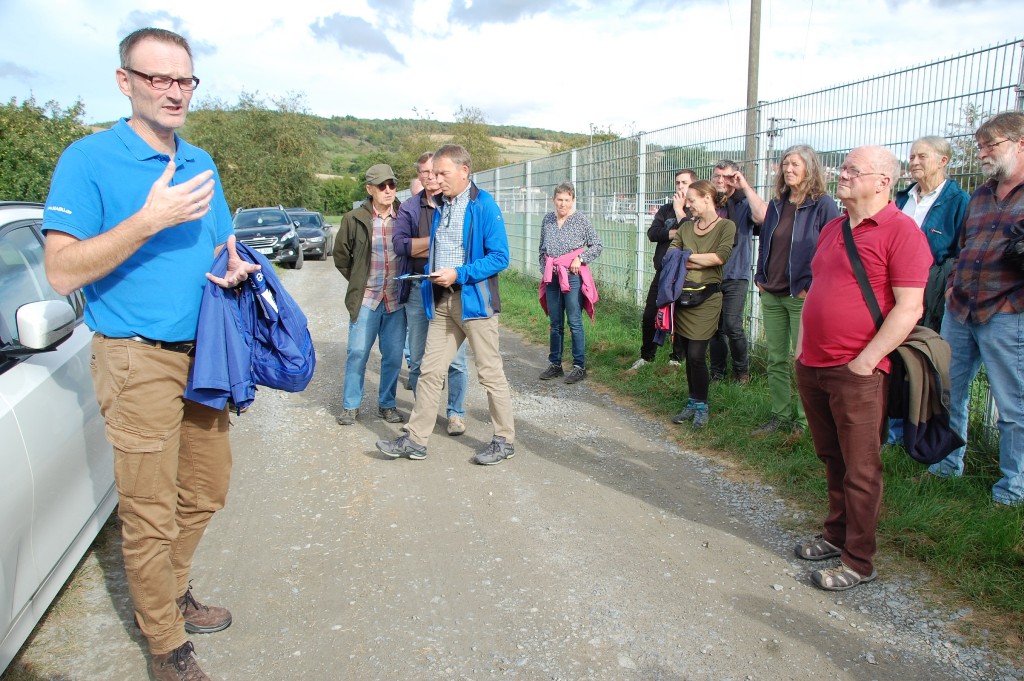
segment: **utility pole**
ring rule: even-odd
[[[745,157],[752,165],[756,156],[757,144],[756,140],[758,119],[758,87],[759,65],[761,9],[761,0],[751,0],[749,39],[746,126]],[[745,174],[752,176],[753,165],[745,169]]]

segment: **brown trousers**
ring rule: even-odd
[[[131,340],[110,338],[95,334],[92,347],[92,370],[98,401],[106,423],[106,433],[114,449],[115,480],[118,492],[125,569],[136,617],[152,654],[168,653],[186,642],[184,620],[174,600],[186,592],[193,555],[213,514],[225,505],[231,466],[227,409],[216,410],[183,399],[191,358],[185,354],[151,347]]]

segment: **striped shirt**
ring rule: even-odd
[[[373,230],[369,269],[362,304],[375,311],[382,301],[387,313],[400,309],[398,283],[395,277],[398,273],[396,258],[392,238],[392,228],[395,216],[391,206],[387,215],[380,215],[373,207]]]
[[[469,201],[470,183],[465,190],[452,199],[443,196],[442,211],[439,224],[435,235],[434,250],[434,271],[445,268],[458,268],[465,264],[465,254],[463,234],[465,216]]]
[[[568,216],[560,228],[557,223],[556,213],[552,211],[544,216],[541,227],[539,254],[540,268],[544,269],[546,257],[557,258],[580,248],[585,249],[580,258],[582,263],[591,263],[602,254],[603,245],[593,226],[587,217],[581,213],[575,212]]]
[[[1024,183],[1013,188],[1003,201],[998,201],[995,194],[996,183],[991,179],[975,191],[968,205],[960,240],[961,249],[952,276],[952,292],[947,304],[948,313],[962,323],[986,324],[996,313],[1018,313],[1024,311],[1024,273],[1010,265],[1003,257],[1004,251],[1016,227],[1024,230]]]

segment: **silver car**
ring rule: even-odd
[[[3,486],[0,503],[0,672],[7,667],[91,544],[116,505],[112,448],[106,440],[90,374],[91,332],[82,322],[84,299],[80,292],[61,297],[48,285],[44,269],[42,224],[43,208],[39,204],[0,202],[0,468]]]

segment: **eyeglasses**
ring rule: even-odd
[[[840,167],[839,172],[840,176],[844,174],[850,179],[856,179],[863,176],[880,175],[885,175],[884,173],[874,172],[863,172],[856,168],[851,168],[844,165]]]
[[[978,151],[983,151],[991,153],[995,148],[1004,143],[1011,141],[1009,138],[1002,140],[998,142],[988,143],[977,143],[974,145]]]
[[[418,170],[418,175],[429,175],[427,176],[434,174],[432,169],[427,168],[429,169],[422,169]]]
[[[128,67],[121,67],[126,71],[147,80],[153,89],[160,91],[166,91],[170,89],[172,84],[176,82],[181,90],[185,92],[189,92],[195,90],[201,81],[197,77],[179,78],[175,79],[168,76],[156,76],[144,73]]]
[[[384,182],[376,185],[377,189],[383,191],[387,188],[394,189],[398,186],[394,180],[388,180]]]

